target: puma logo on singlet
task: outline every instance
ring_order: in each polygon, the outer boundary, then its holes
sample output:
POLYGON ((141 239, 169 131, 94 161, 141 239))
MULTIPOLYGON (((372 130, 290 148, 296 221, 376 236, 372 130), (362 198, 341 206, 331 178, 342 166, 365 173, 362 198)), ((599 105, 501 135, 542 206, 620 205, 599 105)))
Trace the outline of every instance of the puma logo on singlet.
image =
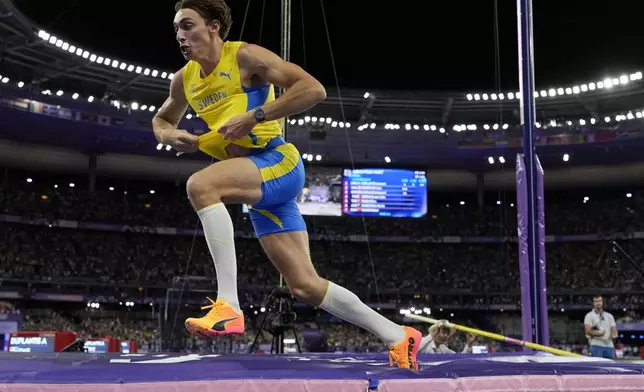
POLYGON ((231 76, 232 70, 232 69, 227 73, 226 73, 222 71, 221 71, 219 75, 225 77, 226 77, 230 80, 232 80, 231 76))

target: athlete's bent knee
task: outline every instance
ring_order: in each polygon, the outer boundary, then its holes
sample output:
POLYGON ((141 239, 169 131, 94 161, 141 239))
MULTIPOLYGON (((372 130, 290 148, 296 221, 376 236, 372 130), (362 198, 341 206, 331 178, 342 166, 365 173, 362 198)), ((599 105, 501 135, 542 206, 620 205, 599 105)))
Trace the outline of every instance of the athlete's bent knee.
POLYGON ((198 172, 190 176, 186 185, 186 189, 188 197, 194 207, 198 209, 207 207, 207 206, 221 201, 221 196, 217 185, 203 174, 198 172))
POLYGON ((322 302, 326 293, 327 285, 326 281, 317 276, 308 279, 288 283, 289 289, 293 295, 293 296, 302 301, 317 306, 322 302))

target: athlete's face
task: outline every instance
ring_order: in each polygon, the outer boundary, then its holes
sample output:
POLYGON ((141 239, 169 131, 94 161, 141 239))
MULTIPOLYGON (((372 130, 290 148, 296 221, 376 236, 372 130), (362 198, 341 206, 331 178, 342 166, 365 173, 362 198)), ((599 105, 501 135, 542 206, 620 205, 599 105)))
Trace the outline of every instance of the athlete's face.
POLYGON ((176 34, 176 38, 180 46, 180 50, 186 60, 194 60, 200 58, 206 57, 209 51, 212 47, 212 41, 219 34, 219 21, 206 22, 200 14, 191 9, 181 9, 176 14, 174 20, 174 26, 176 34))

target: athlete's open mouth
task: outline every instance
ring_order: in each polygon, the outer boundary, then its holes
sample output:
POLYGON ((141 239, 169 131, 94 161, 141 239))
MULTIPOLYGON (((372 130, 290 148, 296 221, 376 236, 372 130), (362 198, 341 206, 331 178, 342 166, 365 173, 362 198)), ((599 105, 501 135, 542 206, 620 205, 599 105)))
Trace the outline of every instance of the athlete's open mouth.
POLYGON ((181 45, 180 48, 181 52, 185 55, 188 55, 190 51, 190 47, 186 45, 181 45))

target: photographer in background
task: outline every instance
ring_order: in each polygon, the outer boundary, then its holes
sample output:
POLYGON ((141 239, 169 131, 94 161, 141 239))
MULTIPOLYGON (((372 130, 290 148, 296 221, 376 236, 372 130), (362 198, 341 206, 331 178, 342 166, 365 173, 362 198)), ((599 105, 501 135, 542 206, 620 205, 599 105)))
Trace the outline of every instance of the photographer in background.
POLYGON ((589 340, 590 350, 592 356, 610 359, 614 359, 614 346, 613 339, 617 338, 618 334, 614 317, 609 313, 604 311, 603 304, 603 299, 601 295, 593 296, 593 310, 586 315, 584 320, 585 328, 585 333, 589 340))

